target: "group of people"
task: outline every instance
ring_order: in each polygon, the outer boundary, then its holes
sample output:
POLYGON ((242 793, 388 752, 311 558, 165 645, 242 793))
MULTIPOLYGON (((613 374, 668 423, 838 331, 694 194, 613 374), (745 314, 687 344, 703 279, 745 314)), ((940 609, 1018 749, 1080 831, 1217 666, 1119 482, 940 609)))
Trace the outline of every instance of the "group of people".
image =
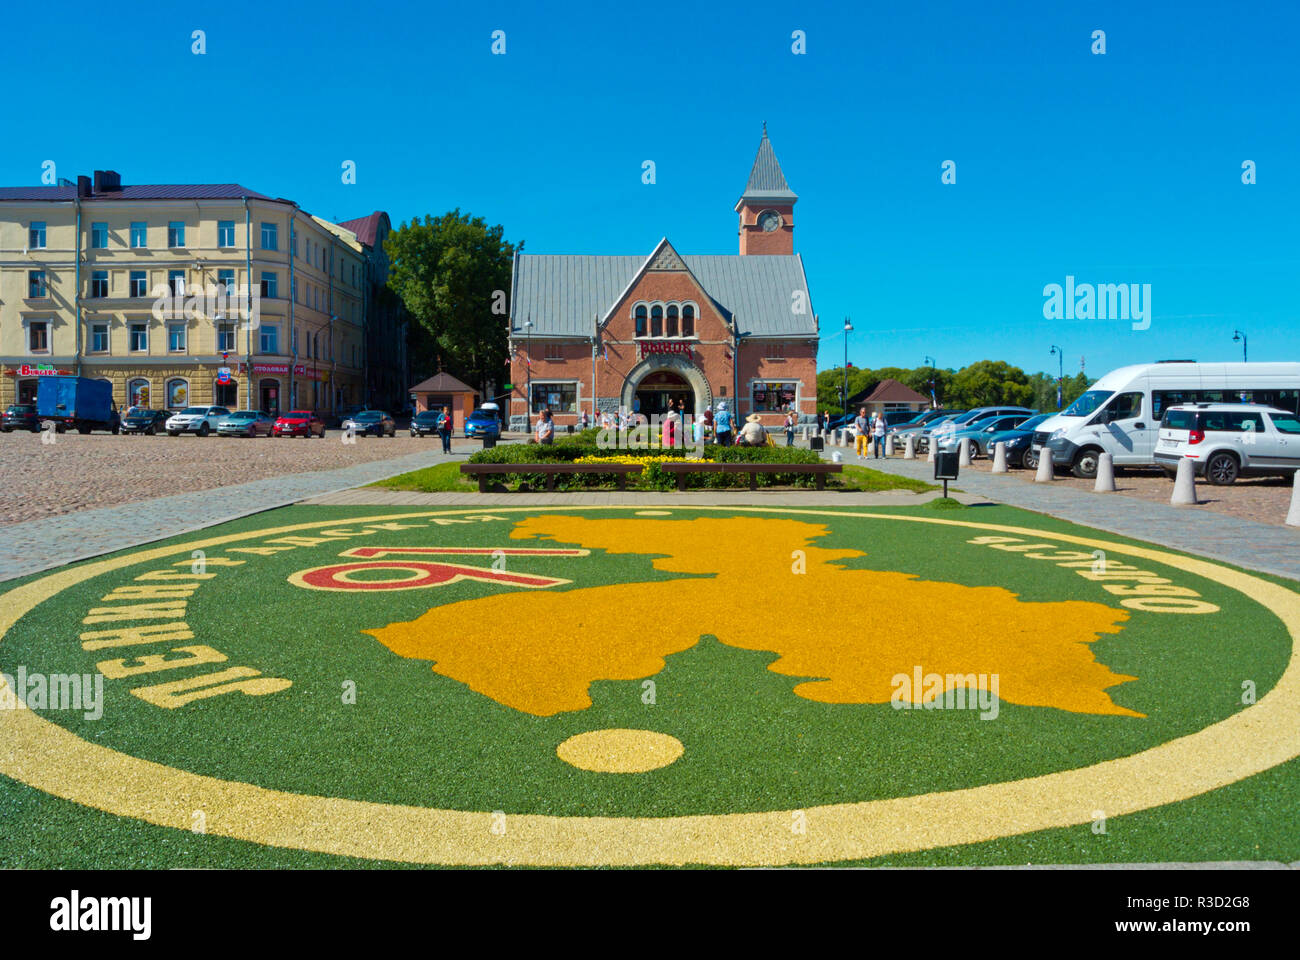
MULTIPOLYGON (((730 409, 727 401, 719 401, 717 413, 709 406, 692 421, 679 408, 677 401, 672 400, 662 420, 662 444, 667 447, 682 446, 687 442, 686 432, 691 432, 690 440, 696 443, 713 442, 723 446, 763 446, 771 442, 758 414, 749 414, 742 424, 738 424, 738 417, 730 409)), ((621 411, 616 414, 601 412, 599 419, 600 426, 605 429, 615 428, 630 429, 638 425, 642 419, 641 415, 628 411, 621 411)), ((542 444, 554 443, 555 426, 551 412, 547 407, 539 416, 535 430, 535 441, 542 444)), ((795 413, 787 412, 784 425, 788 445, 793 446, 796 421, 795 413)), ((581 429, 585 429, 595 421, 585 411, 580 414, 579 423, 581 429)))
POLYGON ((878 459, 883 456, 883 448, 885 436, 887 431, 885 418, 874 411, 868 419, 866 408, 861 406, 853 423, 856 435, 855 452, 861 458, 865 457, 864 450, 874 450, 874 458, 878 459))

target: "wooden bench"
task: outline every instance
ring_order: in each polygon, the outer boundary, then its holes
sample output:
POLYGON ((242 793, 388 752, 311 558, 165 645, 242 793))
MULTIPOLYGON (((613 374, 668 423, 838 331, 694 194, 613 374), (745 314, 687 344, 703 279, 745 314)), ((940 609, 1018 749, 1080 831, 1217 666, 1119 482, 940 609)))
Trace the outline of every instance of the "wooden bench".
POLYGON ((489 492, 487 484, 492 475, 545 473, 547 481, 546 489, 553 492, 556 475, 597 474, 617 474, 617 489, 625 490, 628 475, 642 473, 642 464, 611 463, 601 464, 579 464, 568 462, 506 464, 502 463, 464 463, 459 467, 462 474, 477 476, 480 493, 489 492))
POLYGON ((660 464, 662 471, 677 476, 677 490, 685 491, 687 475, 693 473, 715 473, 748 474, 750 490, 757 490, 757 474, 813 474, 817 490, 825 490, 826 474, 842 473, 842 464, 824 462, 818 463, 747 463, 739 462, 717 463, 702 463, 688 459, 680 462, 664 462, 660 464))

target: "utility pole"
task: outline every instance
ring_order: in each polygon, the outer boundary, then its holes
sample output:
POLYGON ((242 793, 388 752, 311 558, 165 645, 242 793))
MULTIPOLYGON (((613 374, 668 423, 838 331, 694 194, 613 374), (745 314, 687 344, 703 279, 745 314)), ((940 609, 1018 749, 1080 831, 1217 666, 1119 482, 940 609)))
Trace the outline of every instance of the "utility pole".
POLYGON ((1058 356, 1057 404, 1059 411, 1063 403, 1063 349, 1057 346, 1053 345, 1050 349, 1049 353, 1058 356))

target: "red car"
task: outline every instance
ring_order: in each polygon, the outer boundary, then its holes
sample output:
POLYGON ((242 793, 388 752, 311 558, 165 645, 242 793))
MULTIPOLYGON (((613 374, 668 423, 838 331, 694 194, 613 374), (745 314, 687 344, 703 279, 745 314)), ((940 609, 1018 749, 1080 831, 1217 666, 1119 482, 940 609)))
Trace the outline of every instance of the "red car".
POLYGON ((272 435, 276 437, 285 436, 324 437, 326 430, 324 421, 312 411, 291 411, 278 417, 275 421, 272 428, 272 435))

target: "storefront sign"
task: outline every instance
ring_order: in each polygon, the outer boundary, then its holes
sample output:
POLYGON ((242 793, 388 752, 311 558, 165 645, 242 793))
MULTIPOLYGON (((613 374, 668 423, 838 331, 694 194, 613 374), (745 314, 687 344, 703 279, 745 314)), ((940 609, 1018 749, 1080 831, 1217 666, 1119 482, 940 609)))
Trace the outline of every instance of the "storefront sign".
POLYGON ((58 369, 51 365, 46 364, 34 365, 22 364, 15 370, 6 371, 6 375, 22 377, 56 376, 69 376, 73 375, 71 371, 58 369))
POLYGON ((638 341, 639 358, 643 359, 655 354, 672 354, 681 355, 689 359, 694 360, 692 344, 687 342, 651 341, 638 341))
MULTIPOLYGON (((255 376, 289 376, 289 365, 282 363, 254 363, 251 370, 255 376)), ((327 372, 311 370, 300 364, 293 367, 294 377, 318 380, 327 379, 327 372)), ((241 363, 237 365, 239 373, 245 373, 249 364, 241 363)))
POLYGON ((229 367, 219 367, 217 373, 217 382, 222 385, 230 384, 231 380, 231 371, 229 367))

